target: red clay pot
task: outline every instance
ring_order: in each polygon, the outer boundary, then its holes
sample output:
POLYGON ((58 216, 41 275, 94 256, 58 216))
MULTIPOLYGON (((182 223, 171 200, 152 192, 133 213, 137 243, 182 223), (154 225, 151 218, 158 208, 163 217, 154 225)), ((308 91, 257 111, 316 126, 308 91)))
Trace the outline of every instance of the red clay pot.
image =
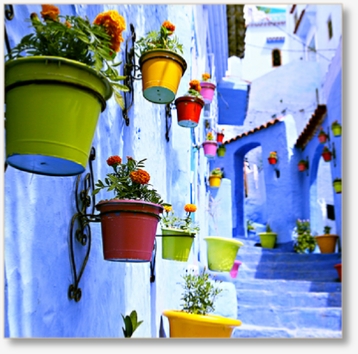
POLYGON ((103 247, 104 259, 109 261, 130 262, 146 262, 151 260, 152 255, 159 216, 163 211, 163 206, 148 202, 133 200, 124 200, 115 199, 98 202, 96 208, 100 213, 103 247))
POLYGON ((183 96, 175 100, 175 103, 177 111, 178 125, 189 128, 193 128, 197 126, 199 122, 202 108, 204 105, 204 101, 197 97, 187 96, 183 96))
POLYGON ((337 271, 339 277, 339 281, 342 282, 342 267, 341 263, 334 265, 334 267, 337 271))
POLYGON ((269 164, 273 165, 277 163, 277 159, 274 157, 268 157, 268 160, 269 164))
POLYGON ((327 135, 325 134, 320 134, 319 136, 318 134, 318 138, 320 142, 321 143, 325 143, 327 140, 327 135))
POLYGON ((218 143, 222 143, 223 142, 224 134, 222 133, 217 133, 217 141, 218 143))
POLYGON ((306 165, 302 163, 298 163, 298 170, 301 171, 305 171, 306 169, 306 165))
POLYGON ((330 153, 332 152, 323 152, 322 155, 323 159, 325 159, 323 160, 327 162, 331 161, 332 154, 330 153))

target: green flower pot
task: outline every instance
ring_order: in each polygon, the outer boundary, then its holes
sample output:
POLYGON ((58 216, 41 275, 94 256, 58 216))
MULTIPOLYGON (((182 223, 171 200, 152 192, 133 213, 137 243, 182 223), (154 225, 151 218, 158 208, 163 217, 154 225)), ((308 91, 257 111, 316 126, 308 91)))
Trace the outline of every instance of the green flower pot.
POLYGON ((164 259, 177 261, 182 262, 187 262, 193 242, 195 235, 191 233, 176 229, 166 228, 162 228, 162 258, 164 259))
POLYGON ((269 232, 265 232, 263 233, 258 233, 258 234, 260 238, 261 247, 270 249, 274 248, 276 241, 277 237, 277 233, 269 232))
POLYGON ((207 242, 207 248, 208 268, 213 271, 230 272, 232 268, 238 252, 240 247, 244 245, 241 241, 236 240, 232 238, 224 237, 209 236, 203 239, 207 242))
POLYGON ((11 166, 24 171, 51 176, 69 176, 81 174, 86 167, 99 115, 106 108, 106 101, 112 96, 112 89, 107 79, 100 75, 92 68, 84 64, 64 58, 39 56, 40 57, 27 57, 9 61, 5 63, 5 95, 6 111, 5 115, 6 145, 6 162, 11 166))

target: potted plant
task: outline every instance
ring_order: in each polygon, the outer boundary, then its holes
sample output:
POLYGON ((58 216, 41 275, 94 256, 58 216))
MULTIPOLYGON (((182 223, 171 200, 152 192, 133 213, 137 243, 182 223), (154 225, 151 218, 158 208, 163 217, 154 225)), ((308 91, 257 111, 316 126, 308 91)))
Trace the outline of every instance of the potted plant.
POLYGON ((340 124, 339 124, 337 120, 336 120, 332 123, 331 128, 334 136, 338 137, 341 136, 341 132, 342 128, 340 124))
POLYGON ((200 83, 201 87, 201 91, 200 92, 203 97, 205 104, 209 104, 212 102, 214 94, 216 87, 211 81, 211 76, 209 73, 206 73, 202 74, 202 80, 200 83))
POLYGON ((273 232, 269 224, 270 223, 267 223, 265 232, 258 233, 258 234, 260 238, 261 247, 270 249, 274 248, 276 241, 277 237, 277 233, 273 232))
POLYGON ((163 204, 164 209, 164 213, 160 221, 162 233, 162 258, 165 259, 186 262, 188 259, 195 235, 199 232, 200 228, 192 219, 192 213, 196 212, 197 208, 195 204, 186 204, 184 207, 185 212, 187 213, 185 218, 180 218, 175 215, 171 204, 163 204))
POLYGON ((340 263, 336 264, 335 263, 334 267, 336 270, 339 278, 339 282, 342 282, 342 264, 340 263))
POLYGON ((210 131, 209 131, 206 136, 206 139, 202 144, 204 151, 204 155, 208 158, 213 158, 216 156, 217 150, 217 145, 218 145, 216 141, 214 141, 213 133, 210 131))
POLYGON ((307 220, 297 219, 296 222, 296 226, 294 230, 295 234, 294 239, 294 250, 298 253, 311 253, 315 250, 317 243, 315 237, 311 235, 310 222, 307 218, 307 220))
POLYGON ((269 155, 268 160, 269 164, 273 165, 277 163, 277 152, 275 151, 271 151, 269 155))
POLYGON ((256 231, 255 231, 256 229, 254 225, 253 226, 253 221, 251 220, 247 220, 246 226, 247 224, 247 229, 248 237, 250 237, 256 235, 256 231))
POLYGON ((333 182, 333 186, 336 193, 339 194, 342 192, 342 182, 341 178, 335 178, 333 182))
POLYGON ((120 156, 112 156, 107 159, 108 166, 112 167, 113 172, 108 174, 104 181, 98 180, 93 191, 93 195, 97 194, 100 190, 104 189, 114 192, 114 198, 107 200, 103 200, 96 204, 96 208, 100 213, 104 259, 109 261, 132 262, 146 262, 151 260, 157 226, 160 219, 160 215, 163 211, 163 202, 160 196, 155 189, 151 188, 149 173, 143 169, 145 159, 137 161, 132 158, 127 156, 127 162, 123 164, 120 156))
POLYGON ((178 125, 189 128, 193 128, 197 126, 199 122, 202 108, 204 106, 204 102, 202 97, 200 93, 200 82, 197 80, 191 80, 189 84, 189 89, 187 93, 183 96, 176 99, 175 102, 177 113, 178 125))
POLYGON ((126 27, 125 19, 114 9, 98 14, 93 23, 78 16, 63 16, 57 7, 52 5, 42 5, 41 21, 36 13, 31 13, 31 25, 34 32, 25 36, 5 57, 5 88, 6 118, 5 122, 6 140, 6 162, 11 166, 24 171, 51 176, 69 176, 81 174, 86 168, 93 138, 100 113, 106 109, 106 101, 113 95, 122 109, 124 105, 121 92, 129 89, 120 83, 125 77, 119 75, 116 67, 121 63, 114 62, 123 40, 122 33, 126 27))
POLYGON ((216 167, 218 168, 214 168, 210 173, 209 178, 209 183, 210 187, 215 188, 219 188, 221 184, 221 180, 223 177, 223 173, 220 167, 216 167))
POLYGON ((163 315, 169 319, 170 333, 170 338, 230 338, 234 328, 243 324, 240 320, 234 319, 212 314, 215 310, 215 300, 222 290, 216 286, 217 281, 210 279, 208 274, 205 269, 199 274, 186 274, 184 277, 184 290, 181 299, 183 301, 181 310, 164 310, 163 315))
POLYGON ((331 227, 325 225, 324 230, 324 234, 323 235, 315 236, 315 238, 319 247, 321 253, 334 253, 335 251, 338 235, 330 234, 331 227))
POLYGON ((223 142, 224 134, 224 128, 222 129, 221 130, 217 132, 216 141, 220 144, 224 143, 223 142))
POLYGON ((136 49, 136 53, 139 57, 139 64, 142 75, 142 82, 143 96, 150 102, 161 104, 167 104, 173 101, 175 98, 180 81, 188 65, 183 57, 183 46, 178 41, 177 37, 173 36, 175 29, 175 25, 166 20, 162 24, 159 31, 151 31, 147 33, 145 37, 140 38, 135 44, 136 49))
POLYGON ((130 314, 130 315, 123 316, 123 314, 121 314, 124 323, 124 327, 122 327, 123 334, 125 338, 131 338, 136 329, 138 328, 143 321, 138 321, 137 313, 134 309, 130 314))
POLYGON ((326 142, 328 138, 328 136, 323 129, 323 128, 321 125, 318 135, 318 139, 320 143, 326 143, 326 142))
POLYGON ((325 162, 327 162, 331 161, 332 155, 332 153, 327 146, 324 146, 322 153, 322 156, 325 162))
POLYGON ((298 163, 298 170, 301 172, 305 171, 305 169, 306 171, 308 167, 308 163, 307 161, 302 159, 302 161, 301 159, 298 163))
POLYGON ((221 144, 220 144, 217 149, 217 156, 220 157, 224 157, 226 153, 226 149, 225 145, 221 144))

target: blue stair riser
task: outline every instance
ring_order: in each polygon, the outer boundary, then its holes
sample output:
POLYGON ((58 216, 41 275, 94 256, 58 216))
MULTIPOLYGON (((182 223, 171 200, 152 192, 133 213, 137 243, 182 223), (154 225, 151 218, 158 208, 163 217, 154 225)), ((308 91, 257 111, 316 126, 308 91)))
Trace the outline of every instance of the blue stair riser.
POLYGON ((338 253, 324 254, 319 253, 311 254, 284 253, 278 252, 258 252, 260 251, 254 252, 249 251, 245 252, 239 250, 237 254, 236 259, 242 262, 277 262, 292 263, 315 262, 319 262, 323 261, 335 263, 341 263, 342 254, 338 253))
POLYGON ((296 307, 315 307, 319 308, 334 307, 341 307, 342 301, 342 296, 340 292, 332 293, 317 293, 295 292, 280 292, 280 288, 275 291, 249 290, 237 290, 237 299, 239 305, 249 305, 256 306, 258 305, 296 307))
POLYGON ((266 262, 268 261, 262 262, 256 262, 248 260, 244 262, 239 266, 239 271, 248 270, 260 270, 264 271, 266 270, 275 271, 286 270, 284 271, 297 270, 303 270, 307 271, 318 270, 334 270, 338 274, 334 266, 337 263, 334 261, 324 261, 316 262, 318 261, 308 262, 266 262))
POLYGON ((341 330, 342 318, 342 313, 341 309, 335 308, 316 309, 312 308, 292 308, 263 306, 254 306, 242 305, 238 304, 238 317, 243 323, 256 325, 291 329, 308 328, 316 329, 315 328, 334 330, 341 330))
POLYGON ((320 282, 300 280, 294 281, 286 280, 278 279, 280 280, 254 279, 246 279, 242 278, 239 273, 238 278, 232 281, 235 285, 236 289, 268 290, 277 289, 281 292, 289 291, 308 292, 340 292, 342 288, 342 284, 337 282, 320 282))

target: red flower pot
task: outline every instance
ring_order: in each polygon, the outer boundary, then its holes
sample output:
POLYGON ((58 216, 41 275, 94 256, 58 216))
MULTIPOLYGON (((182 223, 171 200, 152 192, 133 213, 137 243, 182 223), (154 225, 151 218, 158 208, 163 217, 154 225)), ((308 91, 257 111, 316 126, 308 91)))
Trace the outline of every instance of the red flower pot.
POLYGON ((306 164, 302 163, 298 163, 298 170, 301 171, 301 172, 306 170, 306 164))
POLYGON ((222 133, 217 133, 217 141, 218 143, 222 143, 223 142, 224 134, 222 133))
POLYGON ((104 259, 109 261, 132 262, 146 262, 151 260, 159 217, 164 208, 160 205, 148 202, 133 200, 123 200, 115 199, 99 202, 95 207, 100 213, 104 259))
POLYGON ((334 269, 335 268, 337 272, 339 277, 339 280, 341 283, 342 279, 342 267, 341 263, 334 265, 334 269))
POLYGON ((273 165, 277 163, 277 158, 273 157, 268 157, 268 160, 269 164, 273 165))
POLYGON ((320 134, 319 133, 318 138, 320 142, 321 143, 325 143, 327 140, 327 135, 325 134, 320 134))
POLYGON ((323 158, 325 162, 327 162, 331 161, 332 153, 328 151, 327 152, 323 152, 322 155, 323 158))
POLYGON ((212 83, 208 82, 206 82, 205 81, 200 83, 201 89, 200 93, 203 97, 205 104, 209 104, 212 102, 216 86, 212 83))
POLYGON ((175 103, 177 111, 178 124, 183 127, 193 128, 198 125, 202 108, 204 105, 204 101, 198 97, 188 96, 183 96, 175 100, 175 103))

